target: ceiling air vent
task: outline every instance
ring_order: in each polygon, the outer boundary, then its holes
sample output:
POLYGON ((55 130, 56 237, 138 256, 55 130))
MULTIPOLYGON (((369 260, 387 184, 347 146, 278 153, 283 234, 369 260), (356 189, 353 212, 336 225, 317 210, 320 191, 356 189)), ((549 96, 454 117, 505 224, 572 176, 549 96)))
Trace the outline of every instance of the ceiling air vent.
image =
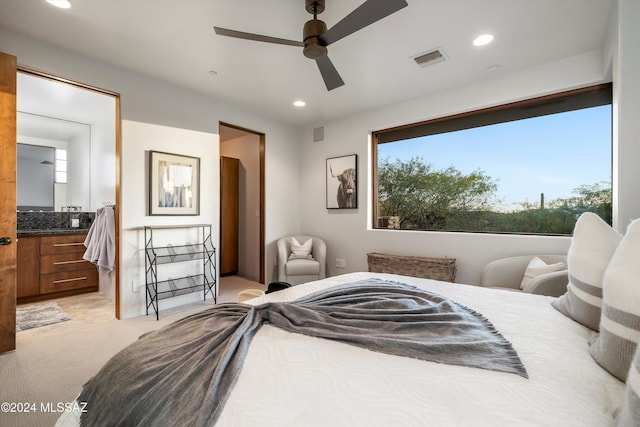
POLYGON ((441 47, 433 50, 420 54, 416 56, 412 57, 413 59, 419 66, 424 67, 445 61, 447 59, 445 54, 441 47))

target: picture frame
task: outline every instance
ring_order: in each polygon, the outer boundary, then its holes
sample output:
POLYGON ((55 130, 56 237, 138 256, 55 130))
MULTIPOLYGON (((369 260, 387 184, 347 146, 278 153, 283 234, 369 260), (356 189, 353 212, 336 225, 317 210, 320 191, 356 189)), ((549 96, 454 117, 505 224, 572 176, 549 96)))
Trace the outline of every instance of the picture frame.
POLYGON ((326 158, 326 209, 357 209, 358 205, 357 178, 357 154, 352 154, 343 156, 330 158, 326 158))
POLYGON ((200 158, 190 156, 154 151, 149 151, 149 215, 199 215, 200 183, 200 158))

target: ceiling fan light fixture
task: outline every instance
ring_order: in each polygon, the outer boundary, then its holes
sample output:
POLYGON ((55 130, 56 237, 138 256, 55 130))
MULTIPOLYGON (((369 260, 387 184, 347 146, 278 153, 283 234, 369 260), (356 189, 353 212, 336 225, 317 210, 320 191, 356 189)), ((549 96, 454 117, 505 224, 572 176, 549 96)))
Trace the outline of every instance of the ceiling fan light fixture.
POLYGON ((310 59, 318 59, 322 58, 326 56, 328 52, 326 47, 320 42, 319 38, 315 37, 305 40, 305 45, 303 49, 304 56, 310 59))

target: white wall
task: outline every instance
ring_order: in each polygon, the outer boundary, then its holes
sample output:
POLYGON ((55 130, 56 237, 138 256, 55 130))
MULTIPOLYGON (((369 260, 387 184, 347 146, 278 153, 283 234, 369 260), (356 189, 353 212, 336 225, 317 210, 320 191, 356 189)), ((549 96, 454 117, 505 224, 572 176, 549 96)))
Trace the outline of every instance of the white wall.
MULTIPOLYGON (((67 195, 66 202, 62 206, 80 206, 82 211, 96 211, 91 208, 91 185, 94 180, 101 178, 106 180, 107 178, 96 174, 94 177, 91 172, 91 161, 87 161, 91 156, 92 149, 91 134, 91 127, 86 125, 86 131, 81 135, 77 135, 69 140, 67 147, 67 195)), ((108 183, 114 193, 115 190, 115 179, 111 179, 108 183)), ((113 141, 112 142, 111 152, 115 152, 113 141)))
MULTIPOLYGON (((596 51, 518 72, 497 74, 481 83, 409 100, 378 110, 324 124, 326 141, 319 143, 311 142, 312 129, 305 129, 300 137, 303 141, 302 166, 305 172, 302 176, 301 212, 302 232, 321 236, 327 240, 328 273, 332 275, 354 271, 367 271, 366 253, 374 251, 401 254, 456 258, 458 269, 457 282, 478 284, 482 268, 488 261, 505 256, 532 253, 566 253, 570 242, 568 237, 499 235, 462 233, 370 230, 371 217, 370 194, 370 135, 371 131, 463 112, 599 83, 607 80, 603 52, 596 51), (326 210, 325 205, 325 158, 354 153, 358 155, 358 183, 359 201, 357 210, 326 210), (335 258, 346 258, 346 269, 335 269, 335 258)), ((622 181, 628 180, 628 170, 622 181)), ((635 216, 639 216, 640 210, 635 209, 635 216)))
MULTIPOLYGON (((145 288, 144 231, 142 226, 165 225, 212 224, 212 235, 217 237, 219 228, 219 198, 212 196, 210 190, 219 188, 219 156, 217 135, 207 133, 124 120, 122 124, 122 158, 123 162, 122 181, 130 184, 121 186, 121 214, 122 218, 120 239, 121 247, 121 312, 124 317, 139 315, 145 306, 145 288), (148 151, 159 151, 187 155, 200 158, 200 214, 196 216, 148 216, 148 151)), ((160 310, 166 308, 202 299, 202 294, 198 292, 160 301, 160 310)), ((191 240, 185 237, 186 229, 155 237, 169 239, 163 243, 183 244, 191 240)), ((186 263, 176 266, 174 277, 186 275, 189 271, 179 271, 180 266, 186 268, 190 266, 186 263)))
POLYGON ((105 203, 113 204, 116 200, 116 165, 117 163, 114 136, 116 133, 116 124, 114 118, 116 110, 116 99, 110 96, 104 95, 95 95, 102 97, 101 104, 105 110, 94 114, 94 120, 91 124, 91 149, 90 156, 91 160, 90 173, 91 178, 90 185, 91 205, 90 210, 95 212, 98 208, 103 207, 105 203))
POLYGON ((617 13, 611 26, 615 29, 612 42, 613 62, 613 94, 614 98, 613 109, 613 119, 614 155, 613 159, 614 193, 614 225, 619 231, 624 232, 632 219, 640 217, 640 198, 638 190, 640 186, 640 169, 637 164, 640 159, 640 83, 640 56, 638 46, 640 39, 640 2, 636 0, 619 0, 617 13))
MULTIPOLYGON (((56 210, 60 210, 60 206, 81 206, 82 211, 95 211, 106 202, 115 202, 116 165, 115 152, 115 121, 116 103, 114 97, 93 91, 23 73, 18 73, 17 86, 17 107, 19 112, 26 112, 32 115, 39 116, 42 121, 61 124, 64 120, 68 125, 83 129, 76 138, 58 147, 68 149, 69 163, 68 184, 56 185, 56 210)), ((29 43, 25 43, 19 47, 28 52, 29 43)), ((22 129, 18 117, 18 133, 22 129)), ((6 40, 0 37, 0 45, 6 40)))

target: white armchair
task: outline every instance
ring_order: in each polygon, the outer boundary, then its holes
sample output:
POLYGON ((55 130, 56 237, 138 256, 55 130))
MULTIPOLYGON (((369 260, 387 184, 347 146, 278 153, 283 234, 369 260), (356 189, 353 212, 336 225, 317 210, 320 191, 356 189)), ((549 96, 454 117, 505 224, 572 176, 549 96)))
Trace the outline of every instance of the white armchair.
POLYGON ((277 245, 278 281, 285 282, 295 285, 309 281, 321 279, 326 277, 326 246, 324 241, 318 237, 305 235, 286 236, 277 241, 277 245), (310 257, 291 257, 293 237, 302 245, 310 239, 312 240, 310 257))
POLYGON ((561 255, 526 255, 499 259, 488 263, 483 269, 481 279, 481 286, 486 287, 500 288, 509 290, 522 291, 521 284, 527 269, 530 263, 536 256, 547 264, 564 263, 564 267, 557 271, 548 272, 530 277, 528 277, 528 283, 527 287, 530 293, 553 296, 561 296, 566 292, 568 281, 567 256, 561 255))

